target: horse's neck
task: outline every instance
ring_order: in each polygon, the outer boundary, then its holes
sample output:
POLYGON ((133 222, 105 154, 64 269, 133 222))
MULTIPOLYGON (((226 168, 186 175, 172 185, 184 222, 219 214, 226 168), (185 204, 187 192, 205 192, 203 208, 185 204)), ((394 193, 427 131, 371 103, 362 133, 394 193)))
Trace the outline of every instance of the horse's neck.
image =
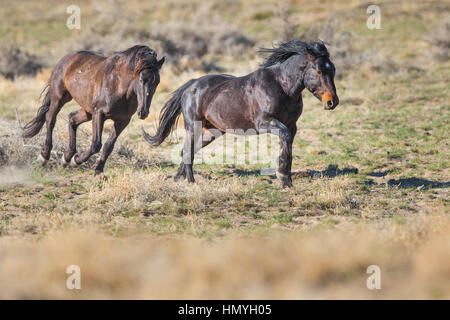
POLYGON ((293 56, 284 62, 274 67, 277 69, 275 73, 276 79, 280 84, 286 94, 291 97, 297 97, 300 95, 304 88, 303 80, 306 66, 306 62, 299 56, 293 56))

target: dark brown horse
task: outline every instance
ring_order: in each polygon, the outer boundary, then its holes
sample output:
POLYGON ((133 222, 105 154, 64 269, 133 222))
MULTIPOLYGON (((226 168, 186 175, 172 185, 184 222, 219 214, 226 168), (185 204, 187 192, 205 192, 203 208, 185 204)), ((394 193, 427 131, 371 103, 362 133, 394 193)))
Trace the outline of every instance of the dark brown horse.
POLYGON ((305 87, 323 102, 325 109, 330 110, 335 109, 339 102, 334 82, 335 68, 323 43, 315 42, 310 43, 294 40, 283 44, 277 48, 260 50, 271 54, 260 68, 254 72, 242 77, 236 77, 229 75, 207 75, 197 79, 192 79, 174 92, 171 98, 162 109, 156 134, 151 136, 143 131, 145 140, 152 146, 159 146, 172 130, 181 112, 183 113, 186 133, 185 142, 182 153, 182 161, 175 179, 187 176, 188 182, 194 182, 192 167, 194 155, 198 150, 212 142, 217 135, 209 134, 212 129, 224 133, 229 129, 254 130, 257 134, 265 132, 275 133, 280 137, 282 151, 279 160, 279 167, 276 175, 282 182, 284 186, 292 186, 291 174, 292 152, 292 143, 297 130, 296 123, 303 110, 302 92, 305 87), (194 127, 200 122, 203 134, 195 138, 194 127), (212 138, 202 138, 205 134, 212 138))
POLYGON ((56 65, 51 75, 43 103, 34 119, 25 125, 23 135, 26 139, 35 136, 46 122, 47 131, 45 143, 37 161, 43 165, 49 160, 52 147, 52 133, 56 120, 57 114, 66 103, 73 99, 81 106, 80 110, 70 113, 69 118, 69 150, 62 156, 61 163, 66 164, 78 165, 89 159, 91 155, 99 152, 102 146, 102 134, 104 121, 110 119, 115 123, 104 146, 101 158, 95 170, 95 174, 102 173, 107 159, 113 149, 116 139, 128 124, 133 114, 137 111, 140 119, 144 119, 148 116, 152 97, 159 83, 159 70, 164 62, 164 57, 158 62, 156 52, 147 46, 138 45, 107 57, 91 51, 79 51, 63 57, 56 65), (76 130, 79 125, 92 119, 93 136, 91 145, 89 149, 78 154, 76 148, 76 130))

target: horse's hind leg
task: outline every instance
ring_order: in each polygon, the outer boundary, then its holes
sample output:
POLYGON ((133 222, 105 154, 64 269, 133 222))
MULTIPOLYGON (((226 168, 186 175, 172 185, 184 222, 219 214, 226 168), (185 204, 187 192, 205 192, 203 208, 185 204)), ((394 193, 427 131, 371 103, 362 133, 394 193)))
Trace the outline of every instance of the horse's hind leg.
POLYGON ((183 169, 180 168, 183 167, 185 171, 181 174, 188 177, 187 178, 188 182, 195 182, 195 178, 194 180, 192 165, 194 160, 194 130, 188 129, 187 128, 184 146, 182 152, 182 163, 181 163, 179 171, 183 169))
POLYGON ((70 161, 73 156, 76 152, 76 134, 78 126, 83 123, 91 120, 92 116, 88 113, 82 109, 82 110, 71 112, 69 115, 69 150, 62 156, 61 161, 62 165, 67 165, 70 161))
POLYGON ((211 143, 217 138, 221 136, 223 133, 211 125, 207 122, 202 129, 202 136, 193 138, 201 139, 201 146, 199 142, 193 143, 194 139, 190 138, 194 136, 190 131, 186 130, 187 134, 186 137, 185 144, 181 153, 183 159, 177 172, 174 178, 175 182, 181 178, 186 178, 186 174, 189 182, 194 182, 192 165, 194 160, 194 154, 198 152, 200 149, 205 147, 211 143), (185 152, 189 152, 193 150, 191 153, 190 162, 188 157, 184 157, 185 152), (218 133, 214 134, 209 130, 214 128, 218 133))
POLYGON ((51 93, 51 101, 49 110, 46 115, 46 126, 47 130, 46 135, 46 139, 40 156, 44 159, 40 159, 42 163, 44 163, 49 160, 51 151, 53 146, 52 143, 52 135, 56 120, 57 115, 61 109, 63 105, 72 99, 71 95, 66 91, 61 92, 63 93, 55 92, 50 87, 51 93))
POLYGON ((182 152, 182 162, 176 177, 175 176, 176 181, 180 176, 187 176, 188 182, 195 182, 192 166, 194 161, 195 148, 196 142, 195 144, 195 139, 201 139, 201 134, 196 134, 200 137, 196 137, 195 135, 194 124, 185 124, 186 131, 186 135, 184 145, 182 152))

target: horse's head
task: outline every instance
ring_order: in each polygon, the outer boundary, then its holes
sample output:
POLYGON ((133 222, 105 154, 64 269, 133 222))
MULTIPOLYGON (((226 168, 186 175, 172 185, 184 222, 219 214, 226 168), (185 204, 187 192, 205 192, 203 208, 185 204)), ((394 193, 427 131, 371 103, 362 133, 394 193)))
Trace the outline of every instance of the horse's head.
POLYGON ((326 52, 326 54, 315 56, 312 54, 307 54, 308 62, 304 76, 304 85, 310 92, 322 102, 325 109, 328 110, 332 110, 336 108, 339 103, 339 99, 337 95, 336 88, 334 83, 335 69, 334 65, 330 60, 325 47, 322 43, 312 43, 319 48, 316 48, 318 52, 326 52))
POLYGON ((148 60, 144 60, 138 63, 134 75, 134 91, 137 97, 137 104, 138 102, 137 113, 139 118, 144 119, 148 116, 152 98, 160 81, 159 71, 165 60, 165 57, 164 57, 158 61, 154 52, 153 54, 153 59, 148 60))

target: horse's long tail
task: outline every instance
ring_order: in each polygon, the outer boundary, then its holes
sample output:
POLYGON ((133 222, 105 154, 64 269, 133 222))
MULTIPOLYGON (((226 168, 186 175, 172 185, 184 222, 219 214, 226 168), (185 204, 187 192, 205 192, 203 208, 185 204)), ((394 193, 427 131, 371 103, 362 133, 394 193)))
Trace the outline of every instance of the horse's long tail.
POLYGON ((153 136, 150 135, 142 129, 144 138, 147 143, 154 147, 159 146, 169 135, 173 129, 181 113, 182 109, 181 99, 184 92, 192 83, 195 80, 190 80, 182 86, 175 91, 169 101, 168 100, 160 112, 159 121, 159 125, 156 134, 153 136))
POLYGON ((49 110, 50 106, 50 96, 49 85, 47 85, 42 92, 41 95, 46 92, 45 96, 43 100, 42 106, 38 109, 36 117, 34 118, 24 126, 22 136, 25 138, 30 138, 34 136, 39 133, 44 124, 46 120, 46 115, 49 110))

